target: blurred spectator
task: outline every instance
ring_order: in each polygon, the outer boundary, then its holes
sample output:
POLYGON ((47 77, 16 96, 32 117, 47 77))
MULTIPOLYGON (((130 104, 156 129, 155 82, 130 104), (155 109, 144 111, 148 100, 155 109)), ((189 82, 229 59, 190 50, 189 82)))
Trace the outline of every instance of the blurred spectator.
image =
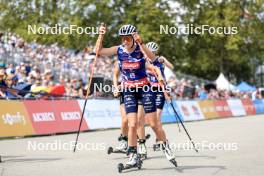
POLYGON ((4 88, 2 92, 3 92, 3 97, 7 99, 16 99, 18 98, 17 91, 12 89, 14 88, 14 87, 16 83, 15 80, 16 82, 16 76, 12 74, 11 74, 7 76, 5 80, 6 88, 4 88))
POLYGON ((200 100, 204 100, 208 98, 208 94, 204 87, 201 88, 203 89, 199 91, 198 95, 200 100))
MULTIPOLYGON (((28 84, 32 85, 30 90, 36 92, 41 91, 48 92, 51 87, 64 85, 66 96, 72 96, 82 98, 84 98, 93 62, 95 57, 95 53, 91 53, 94 49, 91 47, 87 47, 82 51, 78 50, 76 51, 59 47, 57 43, 50 45, 45 45, 37 44, 36 42, 28 43, 18 36, 9 32, 0 33, 0 58, 6 62, 0 62, 0 67, 5 67, 7 63, 7 69, 0 68, 0 86, 7 86, 11 88, 18 84, 28 84)), ((171 89, 173 96, 179 99, 192 98, 203 99, 218 99, 241 98, 248 98, 252 97, 253 100, 261 97, 261 91, 245 93, 211 89, 210 91, 205 90, 204 87, 199 84, 195 83, 188 78, 178 78, 174 76, 167 79, 167 84, 171 89)), ((95 75, 107 78, 112 79, 113 72, 114 58, 102 57, 97 59, 97 63, 95 69, 95 75)), ((6 96, 7 93, 1 88, 0 96, 6 96)), ((103 96, 103 92, 97 92, 96 96, 103 96)))

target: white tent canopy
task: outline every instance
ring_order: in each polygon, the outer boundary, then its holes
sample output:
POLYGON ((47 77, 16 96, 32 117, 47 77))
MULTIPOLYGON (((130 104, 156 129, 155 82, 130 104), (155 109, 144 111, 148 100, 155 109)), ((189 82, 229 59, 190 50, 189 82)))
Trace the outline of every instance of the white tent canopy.
POLYGON ((223 73, 220 73, 220 74, 216 80, 215 81, 217 89, 222 90, 232 90, 234 89, 234 85, 231 84, 226 78, 223 73))

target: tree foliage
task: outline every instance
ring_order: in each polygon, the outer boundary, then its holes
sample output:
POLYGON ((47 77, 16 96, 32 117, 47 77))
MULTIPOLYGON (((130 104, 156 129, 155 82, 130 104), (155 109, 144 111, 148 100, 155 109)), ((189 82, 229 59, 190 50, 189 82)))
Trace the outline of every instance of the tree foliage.
POLYGON ((20 0, 14 1, 0 0, 0 30, 5 31, 11 31, 21 36, 28 41, 35 41, 45 44, 57 43, 62 46, 75 49, 82 49, 89 45, 94 45, 97 35, 67 35, 63 34, 57 35, 37 35, 28 34, 28 25, 45 26, 53 26, 58 23, 63 26, 67 26, 71 24, 83 27, 98 27, 102 21, 107 24, 108 32, 104 41, 104 46, 120 45, 120 39, 117 35, 118 29, 124 24, 129 23, 135 25, 143 38, 144 42, 153 41, 157 42, 160 46, 160 54, 168 58, 175 66, 175 71, 186 73, 209 79, 215 79, 221 71, 231 78, 235 78, 239 81, 242 80, 254 82, 254 76, 255 68, 252 64, 256 65, 263 62, 264 50, 264 6, 261 0, 248 1, 228 0, 179 0, 175 1, 153 0, 144 1, 142 0, 77 0, 34 0, 28 1, 20 0), (232 35, 221 35, 217 34, 211 35, 207 33, 203 35, 188 34, 160 34, 160 25, 177 26, 185 26, 192 23, 195 26, 206 24, 214 27, 221 26, 234 26, 238 27, 238 34, 232 35))

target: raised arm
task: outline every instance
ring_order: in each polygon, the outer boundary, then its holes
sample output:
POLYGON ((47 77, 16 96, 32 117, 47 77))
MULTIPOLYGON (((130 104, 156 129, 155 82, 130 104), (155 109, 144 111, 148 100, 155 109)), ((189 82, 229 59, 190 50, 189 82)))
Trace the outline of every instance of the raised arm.
POLYGON ((117 53, 118 46, 114 46, 109 48, 103 48, 102 43, 103 43, 103 39, 106 32, 106 27, 103 25, 101 25, 99 29, 99 36, 97 40, 95 48, 97 48, 97 49, 96 53, 97 51, 99 55, 104 56, 109 56, 116 55, 117 53))

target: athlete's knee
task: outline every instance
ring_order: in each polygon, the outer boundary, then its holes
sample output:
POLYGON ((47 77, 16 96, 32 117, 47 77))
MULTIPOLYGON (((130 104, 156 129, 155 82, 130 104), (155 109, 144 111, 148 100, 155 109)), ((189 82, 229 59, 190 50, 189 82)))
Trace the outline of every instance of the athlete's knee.
POLYGON ((128 125, 129 128, 137 128, 137 122, 135 121, 131 122, 129 122, 128 125))
POLYGON ((151 128, 155 131, 159 130, 158 129, 158 127, 157 123, 151 123, 149 124, 151 128))
POLYGON ((127 124, 128 123, 128 119, 127 118, 123 118, 125 119, 122 119, 122 124, 127 124))

